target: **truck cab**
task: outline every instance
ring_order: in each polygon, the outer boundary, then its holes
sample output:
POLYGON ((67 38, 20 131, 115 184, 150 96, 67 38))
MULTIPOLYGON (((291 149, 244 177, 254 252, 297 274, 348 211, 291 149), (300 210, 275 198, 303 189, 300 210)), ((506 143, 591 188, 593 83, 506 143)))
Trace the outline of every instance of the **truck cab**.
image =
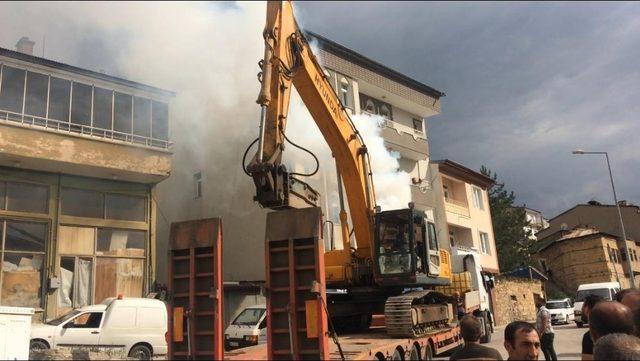
POLYGON ((225 349, 228 350, 238 348, 251 346, 266 342, 266 305, 262 304, 248 307, 242 310, 225 331, 225 349))

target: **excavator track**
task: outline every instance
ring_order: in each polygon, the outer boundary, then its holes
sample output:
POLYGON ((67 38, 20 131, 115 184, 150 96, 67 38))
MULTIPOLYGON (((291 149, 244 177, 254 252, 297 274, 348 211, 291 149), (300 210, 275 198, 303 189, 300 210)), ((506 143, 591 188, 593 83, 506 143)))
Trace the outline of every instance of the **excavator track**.
POLYGON ((402 295, 388 298, 385 304, 385 315, 386 331, 389 336, 396 337, 416 338, 424 335, 438 328, 447 326, 448 317, 436 319, 428 323, 418 323, 417 311, 415 302, 423 299, 434 291, 428 290, 423 291, 414 291, 406 293, 402 295))

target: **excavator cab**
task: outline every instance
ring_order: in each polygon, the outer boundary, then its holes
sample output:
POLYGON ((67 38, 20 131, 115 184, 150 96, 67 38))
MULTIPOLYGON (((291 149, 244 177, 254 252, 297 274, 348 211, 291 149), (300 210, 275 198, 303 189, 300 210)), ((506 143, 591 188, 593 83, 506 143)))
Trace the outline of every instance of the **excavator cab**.
POLYGON ((375 264, 380 283, 388 283, 414 285, 427 278, 431 277, 438 278, 440 271, 440 254, 435 229, 435 224, 427 219, 424 213, 412 207, 406 209, 378 212, 375 217, 375 247, 376 251, 375 264))

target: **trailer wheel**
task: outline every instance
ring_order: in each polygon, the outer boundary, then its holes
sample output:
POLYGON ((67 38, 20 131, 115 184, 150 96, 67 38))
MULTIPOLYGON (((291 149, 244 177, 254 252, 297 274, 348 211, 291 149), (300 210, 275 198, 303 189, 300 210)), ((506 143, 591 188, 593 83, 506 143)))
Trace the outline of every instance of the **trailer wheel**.
POLYGON ((430 343, 428 342, 423 349, 422 356, 422 360, 429 361, 433 360, 434 356, 433 351, 433 349, 430 343))
POLYGON ((412 347, 410 351, 409 358, 409 360, 418 361, 422 360, 421 355, 421 349, 420 345, 416 342, 412 347))
POLYGON ((405 354, 403 349, 401 348, 403 347, 398 346, 394 351, 392 358, 392 360, 397 361, 404 361, 405 359, 404 354, 405 354))
POLYGON ((484 330, 484 336, 481 337, 480 342, 481 343, 489 343, 491 340, 491 335, 492 331, 489 327, 489 319, 486 311, 482 311, 480 315, 479 316, 482 326, 484 330))

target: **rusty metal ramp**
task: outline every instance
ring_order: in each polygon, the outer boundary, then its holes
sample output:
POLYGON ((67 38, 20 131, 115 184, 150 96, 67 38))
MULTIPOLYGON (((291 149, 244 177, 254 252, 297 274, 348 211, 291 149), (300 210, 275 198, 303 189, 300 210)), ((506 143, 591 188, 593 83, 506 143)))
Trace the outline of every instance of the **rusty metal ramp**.
POLYGON ((315 360, 328 358, 327 318, 321 301, 317 294, 325 300, 324 249, 322 237, 322 213, 319 207, 310 208, 281 210, 269 213, 267 217, 266 238, 266 267, 267 283, 268 359, 273 360, 315 360), (313 281, 317 282, 319 293, 312 293, 313 281))
POLYGON ((222 257, 222 220, 217 218, 172 223, 170 236, 169 273, 169 288, 171 303, 169 321, 169 359, 222 359, 224 352, 223 306, 222 257))

